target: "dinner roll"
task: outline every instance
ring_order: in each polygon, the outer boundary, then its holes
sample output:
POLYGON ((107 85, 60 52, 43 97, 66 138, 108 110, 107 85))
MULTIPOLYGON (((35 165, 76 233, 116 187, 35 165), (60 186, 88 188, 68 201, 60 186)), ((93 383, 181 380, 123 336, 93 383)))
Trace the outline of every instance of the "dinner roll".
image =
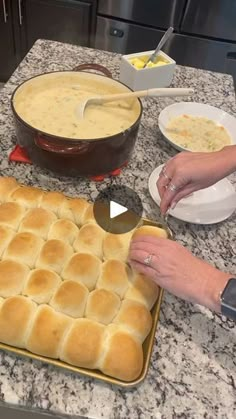
POLYGON ((106 338, 103 343, 103 355, 100 367, 103 373, 117 378, 123 381, 132 381, 139 377, 142 370, 143 362, 143 353, 141 344, 132 336, 117 325, 110 325, 106 327, 106 338))
POLYGON ((128 289, 125 295, 125 298, 133 300, 145 305, 149 310, 151 309, 156 301, 159 294, 159 288, 155 282, 149 278, 142 274, 139 274, 135 272, 133 281, 128 289))
POLYGON ((9 201, 15 201, 20 204, 27 208, 34 208, 39 206, 41 200, 44 193, 43 191, 37 188, 28 186, 24 186, 15 190, 11 193, 9 197, 9 201))
POLYGON ((5 251, 3 255, 3 259, 9 259, 21 262, 27 265, 31 268, 35 267, 35 262, 40 251, 44 243, 43 239, 37 236, 32 233, 24 232, 26 233, 20 233, 16 234, 10 242, 5 251))
POLYGON ((137 228, 132 236, 132 239, 144 236, 150 236, 160 238, 168 238, 168 234, 167 233, 164 229, 154 226, 144 225, 146 226, 144 226, 137 228))
POLYGON ((129 248, 130 243, 131 235, 130 233, 121 234, 117 234, 107 233, 105 236, 103 243, 103 253, 104 259, 115 259, 119 260, 123 262, 126 262, 128 258, 129 248))
POLYGON ((117 294, 122 299, 129 286, 129 274, 130 272, 128 266, 124 263, 118 260, 109 260, 103 263, 102 266, 101 273, 98 280, 96 287, 108 290, 113 292, 117 294))
POLYGON ((10 260, 4 260, 0 262, 0 296, 5 297, 13 296, 21 293, 22 290, 29 271, 29 268, 21 263, 10 260))
POLYGON ((48 239, 59 239, 64 241, 71 245, 72 245, 76 238, 78 234, 79 230, 77 226, 72 221, 64 219, 60 219, 51 224, 51 226, 48 235, 48 239))
POLYGON ((82 318, 84 319, 80 319, 74 320, 73 324, 67 335, 65 337, 60 354, 60 358, 66 362, 70 364, 75 365, 79 367, 90 368, 97 368, 101 354, 103 337, 105 326, 91 320, 82 318))
POLYGON ((72 199, 66 199, 60 207, 59 210, 59 216, 60 218, 64 218, 70 220, 74 222, 78 225, 80 226, 83 224, 84 218, 85 213, 90 204, 84 199, 74 198, 70 198, 72 199))
POLYGON ((71 280, 67 280, 62 282, 58 289, 57 289, 50 302, 50 305, 56 310, 75 318, 83 317, 87 300, 89 293, 88 289, 81 283, 76 282, 71 280))
POLYGON ((26 297, 20 296, 13 296, 5 299, 0 308, 0 341, 7 344, 21 348, 25 348, 26 344, 26 339, 29 327, 36 309, 36 304, 30 299, 26 297))
POLYGON ((11 202, 7 202, 0 205, 0 225, 3 225, 11 228, 15 230, 18 230, 19 224, 25 213, 25 208, 19 204, 11 202))
POLYGON ((19 232, 31 232, 35 234, 36 234, 44 239, 47 239, 49 229, 52 223, 57 219, 55 214, 52 212, 42 208, 33 208, 28 211, 22 221, 19 227, 19 232))
POLYGON ((120 298, 114 293, 110 291, 103 289, 96 289, 90 293, 88 298, 85 315, 86 317, 106 325, 110 323, 118 312, 120 305, 120 298))
POLYGON ((51 192, 45 192, 43 196, 42 197, 40 204, 41 207, 51 211, 55 213, 58 216, 60 208, 66 200, 66 198, 62 193, 53 191, 51 192))
POLYGON ((61 272, 65 264, 72 255, 73 251, 72 247, 65 243, 61 240, 52 239, 47 241, 43 246, 41 250, 38 258, 35 265, 38 268, 43 268, 55 271, 57 273, 61 272))
POLYGON ((29 297, 37 303, 40 304, 44 303, 48 303, 53 294, 59 285, 60 285, 61 281, 60 277, 54 272, 49 270, 43 269, 35 269, 30 272, 28 276, 22 293, 29 297))
POLYGON ((73 245, 76 252, 88 252, 93 254, 102 259, 103 255, 102 248, 103 239, 105 234, 104 230, 97 225, 92 223, 87 223, 89 224, 86 224, 80 229, 76 239, 73 245))
POLYGON ((91 254, 87 253, 75 253, 72 257, 68 262, 62 272, 62 278, 66 280, 70 279, 81 283, 85 285, 88 289, 90 291, 94 289, 100 272, 102 263, 99 258, 91 254))
POLYGON ((8 201, 9 197, 13 191, 19 188, 19 185, 15 178, 11 177, 0 177, 0 202, 4 202, 8 201))
POLYGON ((47 305, 42 305, 38 307, 38 308, 35 316, 33 320, 32 327, 29 333, 26 343, 26 348, 32 352, 41 355, 53 358, 58 358, 59 356, 60 346, 64 337, 65 333, 72 323, 72 319, 69 317, 57 312, 47 305))
POLYGON ((149 310, 142 304, 138 302, 126 299, 122 301, 121 307, 118 313, 113 322, 127 327, 132 335, 133 333, 141 343, 145 340, 151 329, 152 323, 152 317, 149 310))
POLYGON ((0 257, 1 257, 4 251, 13 237, 15 233, 13 230, 7 227, 0 225, 0 257))

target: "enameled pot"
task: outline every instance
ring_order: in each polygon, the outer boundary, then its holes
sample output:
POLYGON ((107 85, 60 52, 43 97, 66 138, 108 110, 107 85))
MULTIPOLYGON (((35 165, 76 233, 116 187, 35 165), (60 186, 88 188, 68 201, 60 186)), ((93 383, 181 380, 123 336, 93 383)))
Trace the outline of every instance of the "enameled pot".
MULTIPOLYGON (((13 113, 18 144, 26 149, 32 162, 43 168, 45 168, 64 176, 94 176, 103 174, 107 174, 118 168, 122 167, 130 158, 135 144, 142 114, 142 105, 140 100, 138 99, 139 104, 137 117, 134 123, 126 130, 115 135, 110 136, 94 140, 71 139, 49 134, 37 129, 25 122, 17 112, 15 108, 15 99, 19 94, 23 95, 30 85, 34 86, 34 81, 38 78, 42 78, 46 77, 50 74, 70 74, 73 72, 67 71, 61 72, 47 73, 34 77, 24 82, 16 88, 11 99, 11 105, 13 113)), ((118 81, 111 79, 111 75, 109 71, 102 66, 95 64, 85 64, 72 71, 82 71, 91 69, 105 73, 103 75, 92 73, 85 71, 89 78, 108 82, 116 87, 120 87, 122 92, 132 90, 118 81)))

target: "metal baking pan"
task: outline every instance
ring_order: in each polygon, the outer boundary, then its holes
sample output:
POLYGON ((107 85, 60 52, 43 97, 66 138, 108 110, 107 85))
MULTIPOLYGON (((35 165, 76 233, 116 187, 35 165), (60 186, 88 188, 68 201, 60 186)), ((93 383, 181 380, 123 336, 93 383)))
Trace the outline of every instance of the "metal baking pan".
MULTIPOLYGON (((33 359, 37 360, 62 368, 66 369, 68 371, 89 377, 89 378, 98 379, 110 384, 116 385, 127 388, 135 386, 141 383, 145 378, 148 372, 149 367, 154 343, 155 335, 157 328, 159 317, 162 298, 163 294, 163 290, 161 288, 156 302, 153 307, 151 311, 152 319, 152 327, 150 332, 143 344, 143 349, 144 359, 142 371, 138 378, 130 382, 123 381, 113 377, 108 376, 104 374, 98 370, 92 370, 84 368, 77 367, 56 359, 49 358, 32 353, 26 349, 22 349, 5 344, 0 343, 0 349, 4 350, 9 351, 19 356, 24 356, 33 359)), ((167 231, 169 238, 172 238, 172 234, 170 230, 166 224, 152 221, 147 219, 142 219, 142 225, 150 225, 163 228, 167 231)))

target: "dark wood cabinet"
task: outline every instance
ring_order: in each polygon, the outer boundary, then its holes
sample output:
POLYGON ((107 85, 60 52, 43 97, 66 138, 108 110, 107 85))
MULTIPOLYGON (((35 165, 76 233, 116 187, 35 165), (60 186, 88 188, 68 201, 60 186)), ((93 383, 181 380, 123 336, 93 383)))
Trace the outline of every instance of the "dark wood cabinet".
POLYGON ((90 29, 91 22, 92 4, 87 2, 74 0, 25 0, 24 5, 23 16, 26 33, 27 49, 31 47, 36 40, 40 38, 72 43, 87 46, 89 45, 90 29))
POLYGON ((0 80, 5 81, 13 71, 17 64, 16 59, 16 55, 14 39, 13 34, 13 25, 11 4, 11 0, 0 0, 0 80))
POLYGON ((47 39, 79 45, 86 46, 90 46, 95 29, 96 0, 0 0, 0 81, 7 80, 15 68, 37 39, 47 39))

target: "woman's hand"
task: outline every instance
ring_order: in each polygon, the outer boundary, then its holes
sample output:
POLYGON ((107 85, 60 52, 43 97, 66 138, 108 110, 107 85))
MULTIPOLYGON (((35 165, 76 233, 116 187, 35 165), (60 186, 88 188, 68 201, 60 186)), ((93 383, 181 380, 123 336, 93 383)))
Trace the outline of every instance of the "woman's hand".
POLYGON ((216 311, 220 311, 220 294, 231 276, 218 270, 207 263, 195 257, 185 248, 176 242, 166 239, 160 239, 149 236, 144 236, 141 238, 134 239, 131 243, 129 259, 132 266, 138 271, 153 279, 158 285, 177 296, 191 302, 198 303, 216 311), (149 266, 145 265, 144 260, 152 254, 149 266))
POLYGON ((236 146, 228 146, 220 151, 207 153, 183 152, 169 160, 164 167, 157 182, 157 186, 161 200, 160 208, 162 213, 165 214, 169 207, 174 208, 179 201, 193 192, 210 186, 231 173, 236 169, 236 146))

